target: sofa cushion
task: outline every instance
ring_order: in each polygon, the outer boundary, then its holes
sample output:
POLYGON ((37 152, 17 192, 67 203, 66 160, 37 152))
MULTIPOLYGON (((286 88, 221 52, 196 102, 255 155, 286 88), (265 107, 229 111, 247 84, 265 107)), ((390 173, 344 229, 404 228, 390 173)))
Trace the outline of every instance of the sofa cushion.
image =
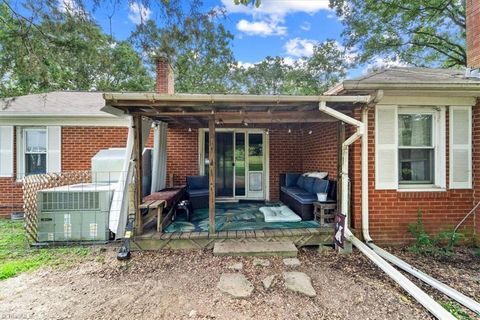
POLYGON ((311 204, 316 201, 318 199, 316 194, 310 193, 304 192, 306 193, 300 193, 290 194, 294 199, 302 204, 311 204))
POLYGON ((312 191, 312 193, 318 194, 316 193, 328 193, 329 187, 329 180, 321 179, 316 179, 312 191))
POLYGON ((292 187, 296 186, 298 178, 302 175, 299 173, 286 173, 285 176, 285 186, 288 187, 292 187))
POLYGON ((305 190, 300 188, 296 186, 294 187, 281 187, 281 191, 282 191, 288 194, 303 193, 305 193, 305 190))
POLYGON ((302 189, 304 188, 305 178, 302 174, 300 177, 299 175, 299 177, 296 184, 297 184, 298 187, 302 189))
POLYGON ((208 176, 188 176, 187 179, 188 190, 203 189, 208 189, 209 185, 209 181, 208 176))
POLYGON ((304 185, 303 188, 309 193, 313 193, 313 187, 315 180, 317 180, 316 178, 310 177, 306 177, 304 181, 304 185))
POLYGON ((209 194, 209 189, 192 189, 188 191, 188 193, 189 197, 193 197, 208 196, 209 194))

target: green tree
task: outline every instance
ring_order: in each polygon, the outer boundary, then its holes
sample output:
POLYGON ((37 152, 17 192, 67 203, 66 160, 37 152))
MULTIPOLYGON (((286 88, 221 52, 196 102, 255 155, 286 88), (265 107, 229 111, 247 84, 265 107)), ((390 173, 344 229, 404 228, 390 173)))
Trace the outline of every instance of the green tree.
POLYGON ((426 0, 422 1, 412 0, 387 0, 383 1, 369 0, 330 0, 331 7, 336 9, 337 15, 341 17, 345 28, 343 35, 347 48, 357 48, 360 55, 360 62, 367 62, 378 57, 383 57, 393 60, 400 60, 417 66, 436 66, 449 67, 466 65, 465 38, 466 34, 465 13, 465 0, 426 0))
POLYGON ((63 13, 59 12, 53 8, 37 15, 35 23, 16 17, 15 12, 3 3, 0 7, 0 78, 3 80, 0 85, 0 96, 7 96, 19 95, 57 90, 144 90, 151 89, 153 82, 147 70, 143 65, 139 56, 128 42, 118 42, 103 33, 97 25, 83 15, 63 13))
POLYGON ((314 47, 313 54, 309 57, 303 57, 295 61, 289 61, 281 57, 268 57, 256 64, 248 68, 240 66, 237 68, 234 80, 236 83, 236 89, 242 92, 253 94, 286 94, 309 95, 318 95, 323 93, 327 88, 343 79, 346 75, 347 69, 353 65, 354 61, 345 50, 332 40, 328 40, 314 47))

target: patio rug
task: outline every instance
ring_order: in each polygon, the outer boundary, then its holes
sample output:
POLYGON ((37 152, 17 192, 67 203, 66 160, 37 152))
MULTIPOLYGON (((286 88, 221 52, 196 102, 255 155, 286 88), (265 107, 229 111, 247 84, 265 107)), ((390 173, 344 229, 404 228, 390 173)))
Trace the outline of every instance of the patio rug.
MULTIPOLYGON (((314 221, 284 222, 272 222, 268 223, 264 221, 264 217, 259 208, 266 205, 264 202, 240 202, 236 203, 216 203, 216 231, 244 230, 287 229, 308 228, 315 228, 320 227, 318 223, 314 221)), ((208 214, 209 208, 195 209, 190 221, 186 221, 186 217, 183 212, 178 214, 176 218, 163 232, 193 232, 191 231, 203 232, 208 231, 209 223, 208 214)), ((267 206, 279 206, 283 203, 268 203, 267 206)))

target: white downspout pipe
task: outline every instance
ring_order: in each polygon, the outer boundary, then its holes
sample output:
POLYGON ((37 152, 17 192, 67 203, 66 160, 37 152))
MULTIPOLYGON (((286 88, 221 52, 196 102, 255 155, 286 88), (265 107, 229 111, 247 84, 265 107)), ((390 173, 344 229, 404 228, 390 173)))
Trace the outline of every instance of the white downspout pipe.
MULTIPOLYGON (((435 316, 439 319, 446 319, 453 320, 457 319, 452 315, 432 298, 378 255, 371 249, 353 235, 349 229, 348 210, 348 201, 349 197, 348 182, 348 177, 349 169, 348 162, 349 146, 365 134, 365 123, 359 121, 326 106, 325 102, 319 103, 319 110, 328 114, 340 120, 357 127, 356 132, 346 140, 342 144, 342 205, 342 212, 345 216, 345 233, 346 239, 354 245, 382 270, 417 300, 421 304, 435 316)), ((363 156, 363 146, 362 148, 362 158, 363 156)), ((362 195, 364 194, 362 189, 362 195)))
POLYGON ((430 276, 412 266, 395 256, 375 245, 369 233, 369 212, 368 185, 369 181, 368 176, 368 109, 364 108, 362 111, 362 122, 365 128, 364 133, 362 136, 362 152, 361 157, 362 173, 361 171, 362 179, 361 202, 362 210, 362 233, 364 240, 371 249, 380 256, 405 271, 409 273, 428 284, 480 315, 480 304, 474 300, 468 297, 430 276))

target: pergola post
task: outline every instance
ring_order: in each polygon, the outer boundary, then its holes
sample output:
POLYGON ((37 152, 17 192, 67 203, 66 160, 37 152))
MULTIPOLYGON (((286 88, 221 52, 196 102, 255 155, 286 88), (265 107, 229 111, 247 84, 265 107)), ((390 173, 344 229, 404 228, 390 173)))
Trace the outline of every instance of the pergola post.
POLYGON ((216 195, 215 197, 216 173, 216 146, 215 144, 216 140, 215 135, 215 119, 212 115, 209 119, 209 233, 215 233, 215 203, 216 195))
POLYGON ((143 224, 141 212, 140 207, 142 200, 142 148, 141 144, 142 138, 142 120, 141 116, 133 116, 134 130, 134 143, 133 147, 134 157, 134 179, 135 185, 134 190, 135 225, 135 229, 137 234, 139 235, 143 233, 143 224))

